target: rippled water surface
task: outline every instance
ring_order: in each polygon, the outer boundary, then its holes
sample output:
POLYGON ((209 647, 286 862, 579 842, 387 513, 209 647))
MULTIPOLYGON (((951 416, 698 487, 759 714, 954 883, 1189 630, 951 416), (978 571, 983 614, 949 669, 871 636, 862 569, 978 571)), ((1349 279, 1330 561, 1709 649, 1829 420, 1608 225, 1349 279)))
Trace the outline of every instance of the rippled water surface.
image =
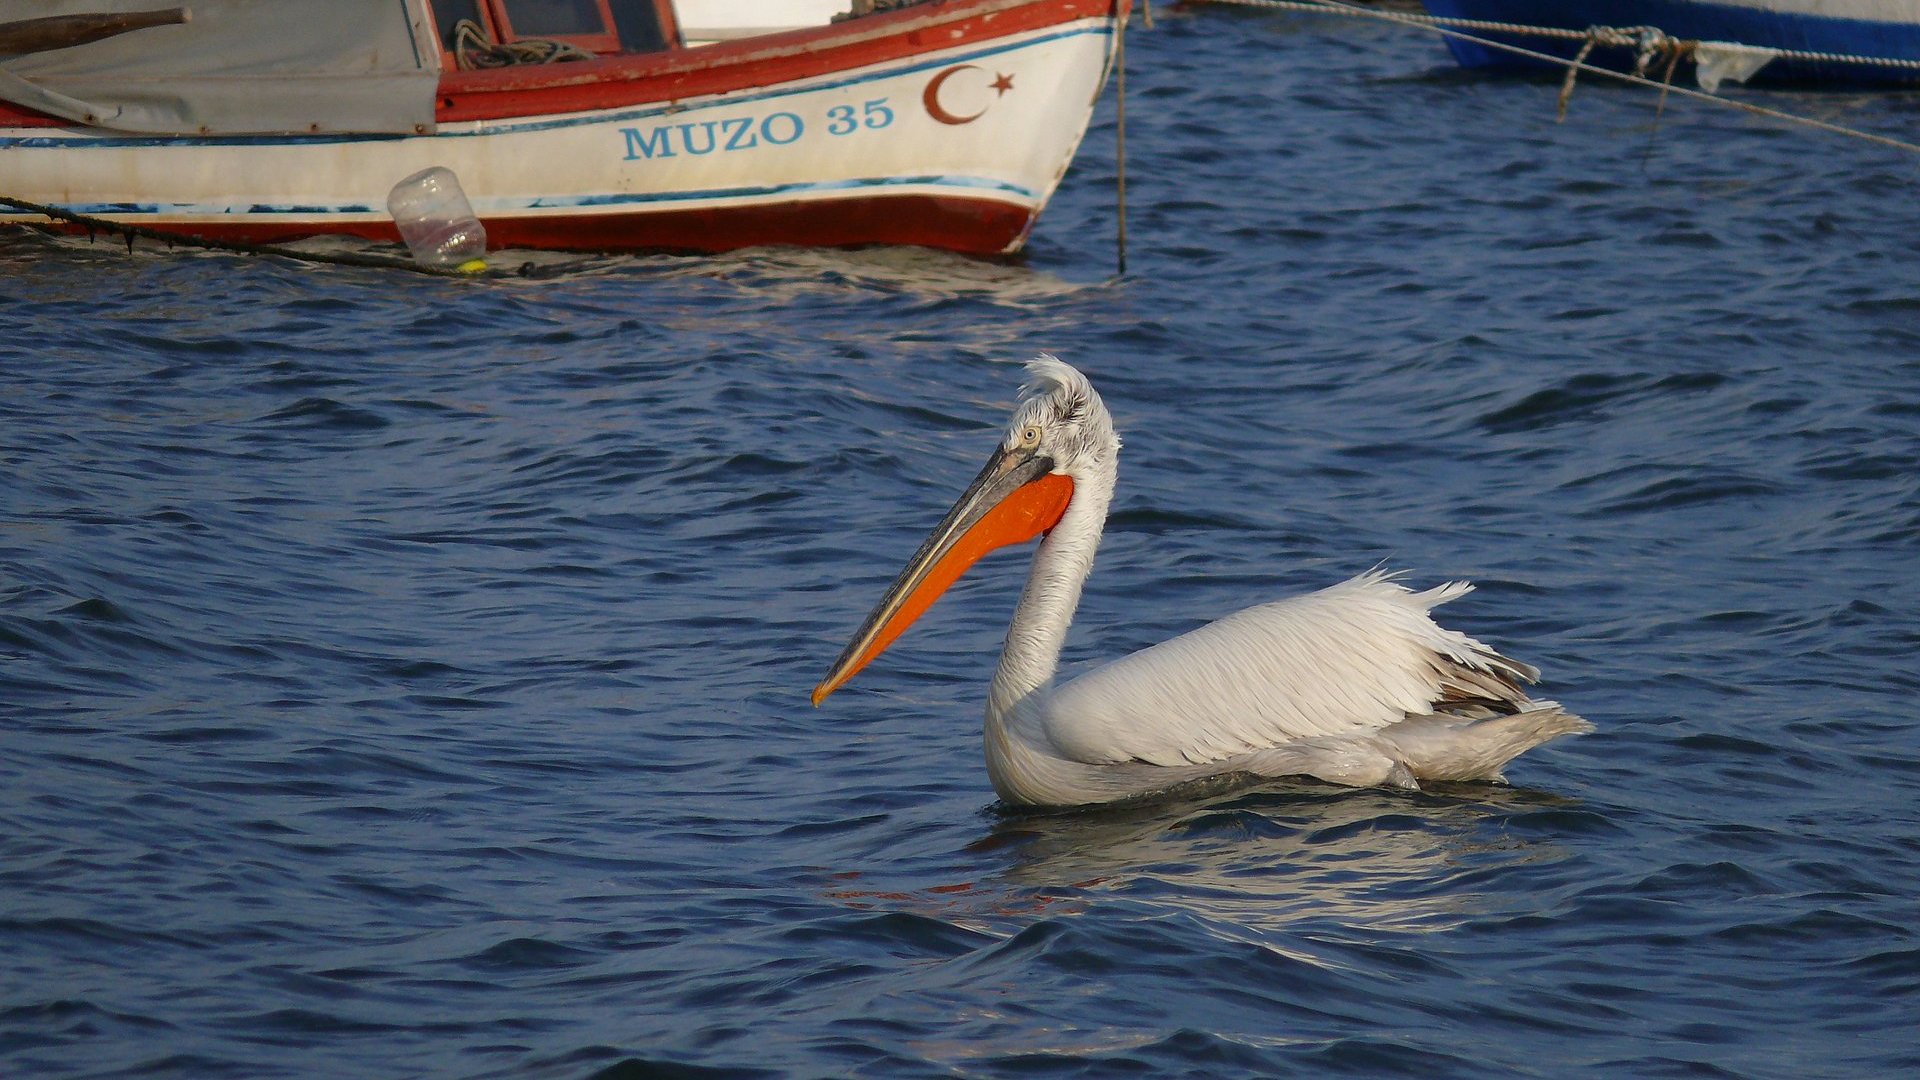
MULTIPOLYGON (((1130 274, 1112 281, 1112 96, 1025 260, 1002 265, 913 250, 541 262, 549 277, 464 283, 0 234, 0 1076, 19 1077, 1257 1076, 1898 1076, 1920 1069, 1920 200, 1911 156, 1675 101, 1655 132, 1649 95, 1584 83, 1556 126, 1553 83, 1463 77, 1431 38, 1343 22, 1210 10, 1165 13, 1129 50, 1130 274), (1477 580, 1446 619, 1546 669, 1546 688, 1599 727, 1521 758, 1507 787, 1462 785, 1407 796, 1288 783, 1103 813, 1024 817, 998 812, 979 757, 979 712, 1024 558, 998 555, 823 710, 806 695, 902 560, 985 458, 1029 355, 1045 348, 1088 370, 1127 440, 1115 515, 1069 649, 1070 664, 1122 654, 1253 601, 1327 584, 1384 561, 1423 582, 1477 580)), ((1910 139, 1920 115, 1911 96, 1772 94, 1751 98, 1910 139)))

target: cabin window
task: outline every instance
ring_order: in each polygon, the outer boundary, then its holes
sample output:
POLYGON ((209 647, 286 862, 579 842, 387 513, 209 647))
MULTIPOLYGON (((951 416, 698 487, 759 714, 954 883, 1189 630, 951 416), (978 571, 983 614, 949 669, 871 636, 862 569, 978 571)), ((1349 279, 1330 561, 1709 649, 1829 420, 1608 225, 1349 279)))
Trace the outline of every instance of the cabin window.
POLYGON ((450 67, 458 51, 457 25, 466 20, 476 24, 487 42, 507 44, 530 39, 563 42, 599 55, 654 52, 671 47, 677 36, 671 17, 657 0, 430 0, 437 30, 450 67))
POLYGON ((613 53, 621 51, 619 38, 605 0, 493 0, 497 12, 501 17, 502 39, 509 42, 525 39, 559 40, 596 53, 613 53))
POLYGON ((661 51, 672 47, 678 39, 678 32, 673 20, 672 3, 658 3, 654 0, 608 0, 624 51, 638 53, 661 51))
POLYGON ((506 5, 517 37, 562 37, 608 33, 610 17, 600 0, 510 0, 506 5))

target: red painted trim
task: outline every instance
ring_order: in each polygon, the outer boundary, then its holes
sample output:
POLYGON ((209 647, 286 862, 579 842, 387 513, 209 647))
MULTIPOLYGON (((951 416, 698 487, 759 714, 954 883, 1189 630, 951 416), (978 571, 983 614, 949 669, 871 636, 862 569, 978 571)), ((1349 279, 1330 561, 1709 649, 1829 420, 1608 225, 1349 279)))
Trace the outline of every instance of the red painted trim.
POLYGON ((1001 253, 1023 241, 1035 218, 1029 210, 1002 202, 957 197, 904 194, 710 209, 665 211, 589 218, 506 218, 487 221, 490 244, 575 250, 661 250, 711 252, 771 244, 830 247, 888 244, 918 245, 980 255, 1001 253))
POLYGON ((0 127, 13 128, 62 127, 71 127, 76 126, 74 121, 54 117, 4 101, 0 101, 0 127))
MULTIPOLYGON (((979 255, 1001 254, 1023 242, 1035 219, 1027 209, 1001 202, 963 197, 897 194, 701 209, 655 210, 587 216, 537 216, 486 218, 489 246, 588 251, 646 251, 715 252, 772 244, 831 247, 908 244, 979 255)), ((325 233, 397 242, 399 236, 391 222, 331 222, 321 219, 279 223, 183 223, 141 218, 138 223, 191 236, 272 244, 325 233)), ((87 231, 81 226, 61 226, 59 230, 79 236, 87 231)))

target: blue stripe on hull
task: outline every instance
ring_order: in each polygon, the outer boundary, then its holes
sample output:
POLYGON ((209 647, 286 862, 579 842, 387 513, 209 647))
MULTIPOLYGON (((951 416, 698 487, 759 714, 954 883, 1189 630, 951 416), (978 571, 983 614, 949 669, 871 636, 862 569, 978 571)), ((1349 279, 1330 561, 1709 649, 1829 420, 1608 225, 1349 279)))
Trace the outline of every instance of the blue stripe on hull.
MULTIPOLYGON (((1655 26, 1677 38, 1726 41, 1784 49, 1920 60, 1920 10, 1911 22, 1868 21, 1786 13, 1691 0, 1421 0, 1433 15, 1577 29, 1598 25, 1614 27, 1655 26)), ((1755 84, 1841 86, 1920 85, 1920 70, 1853 64, 1827 64, 1774 60, 1749 81, 1755 84)), ((1446 42, 1461 67, 1541 70, 1548 65, 1449 37, 1446 42)), ((1571 60, 1581 44, 1537 36, 1481 35, 1571 60)), ((1631 68, 1632 57, 1626 50, 1596 48, 1588 62, 1624 70, 1631 68)))
MULTIPOLYGON (((478 211, 481 218, 512 216, 530 211, 622 206, 647 207, 710 199, 747 199, 774 201, 801 196, 864 192, 903 187, 937 188, 956 195, 979 193, 1029 203, 1039 202, 1040 193, 1024 186, 988 178, 948 175, 926 175, 823 182, 803 182, 767 186, 646 193, 619 193, 557 197, 547 196, 524 200, 491 199, 478 211)), ((208 215, 233 215, 238 218, 271 220, 278 217, 292 217, 316 222, 333 215, 364 217, 375 212, 371 207, 355 204, 335 206, 292 206, 257 204, 245 207, 166 203, 76 203, 61 203, 65 210, 97 216, 205 219, 208 215)))

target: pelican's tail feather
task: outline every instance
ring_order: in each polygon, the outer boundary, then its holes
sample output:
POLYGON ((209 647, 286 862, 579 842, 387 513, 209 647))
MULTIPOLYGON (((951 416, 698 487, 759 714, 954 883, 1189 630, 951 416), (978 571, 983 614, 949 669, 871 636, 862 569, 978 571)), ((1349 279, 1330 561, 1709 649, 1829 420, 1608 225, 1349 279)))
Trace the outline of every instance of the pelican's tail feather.
POLYGON ((1413 775, 1422 780, 1457 781, 1504 779, 1501 770, 1509 761, 1536 746, 1562 736, 1584 734, 1594 730, 1592 724, 1551 701, 1529 701, 1521 711, 1479 719, 1441 714, 1410 717, 1381 731, 1378 736, 1392 745, 1413 775))

